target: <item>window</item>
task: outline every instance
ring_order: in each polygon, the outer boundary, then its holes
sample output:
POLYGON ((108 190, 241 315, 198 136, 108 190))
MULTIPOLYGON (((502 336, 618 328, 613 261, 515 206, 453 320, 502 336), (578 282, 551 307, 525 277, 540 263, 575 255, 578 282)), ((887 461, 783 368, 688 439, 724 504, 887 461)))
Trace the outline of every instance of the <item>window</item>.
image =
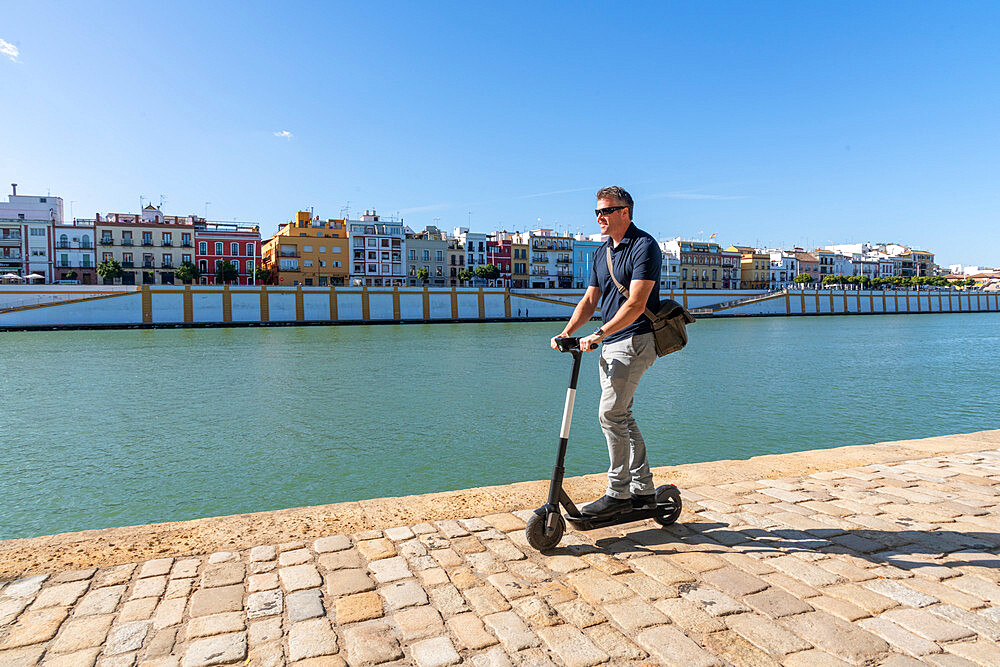
POLYGON ((172 253, 165 253, 162 257, 162 263, 163 267, 172 267, 172 253))
POLYGON ((423 252, 423 260, 428 262, 430 257, 430 253, 429 249, 424 249, 423 252))
POLYGON ((368 264, 368 273, 373 273, 373 274, 378 272, 378 266, 375 264, 368 264))
POLYGON ((207 254, 207 242, 199 242, 198 247, 198 252, 203 255, 207 254))
POLYGON ((215 270, 217 273, 223 263, 223 260, 217 260, 219 259, 215 260, 215 270))
POLYGON ((438 277, 442 277, 443 273, 443 267, 439 264, 436 268, 436 276, 438 277))
POLYGON ((30 230, 30 236, 46 236, 46 229, 42 228, 32 227, 30 230))
POLYGON ((152 232, 142 232, 142 241, 143 245, 152 245, 152 232))
POLYGON ((246 273, 252 275, 254 272, 254 262, 251 260, 247 260, 246 263, 246 273))
POLYGON ((191 261, 191 255, 189 254, 183 254, 182 257, 182 262, 190 263, 191 261))
POLYGON ((245 243, 245 256, 251 257, 255 256, 254 243, 245 243))
POLYGON ((390 266, 387 264, 382 264, 382 273, 385 274, 389 274, 390 272, 390 266))
POLYGON ((353 242, 353 247, 361 247, 363 248, 365 244, 363 238, 354 237, 353 242))
POLYGON ((239 244, 236 242, 232 242, 230 245, 230 254, 235 257, 239 257, 239 244))
POLYGON ((367 243, 368 247, 377 247, 377 239, 373 238, 369 238, 367 243))
POLYGON ((280 269, 286 271, 297 271, 299 267, 297 259, 281 258, 280 261, 280 269))
POLYGON ((305 247, 304 245, 303 251, 309 253, 313 252, 313 247, 310 245, 306 245, 305 247))
POLYGON ((377 260, 378 257, 377 252, 373 251, 368 251, 368 260, 377 260))
POLYGON ((199 272, 202 273, 206 273, 207 271, 207 261, 205 260, 199 260, 199 272))
POLYGON ((181 238, 182 236, 182 244, 185 246, 190 246, 191 244, 191 234, 189 233, 182 233, 181 238))
POLYGON ((335 267, 339 267, 338 268, 342 266, 340 261, 339 260, 335 260, 332 265, 335 267))
POLYGON ((221 242, 216 242, 214 245, 215 255, 222 255, 223 253, 223 243, 221 242))
POLYGON ((303 263, 305 267, 312 267, 313 265, 313 260, 309 259, 305 259, 303 263))
POLYGON ((443 261, 443 251, 441 250, 437 250, 436 253, 436 261, 440 262, 443 261))
POLYGON ((167 246, 172 245, 172 232, 162 232, 162 245, 167 246))
POLYGON ((385 251, 381 253, 381 258, 384 262, 385 261, 389 260, 389 252, 385 251))
POLYGON ((332 248, 331 246, 331 251, 333 254, 337 254, 341 253, 342 249, 340 246, 333 246, 332 248))
POLYGON ((322 267, 326 267, 326 261, 324 260, 319 260, 319 265, 322 269, 322 267))
POLYGON ((408 250, 408 259, 412 261, 416 259, 416 250, 412 248, 408 250))
POLYGON ((319 248, 318 252, 321 253, 325 253, 326 251, 326 246, 319 246, 319 248))
POLYGON ((88 268, 91 266, 90 259, 90 255, 85 253, 82 257, 82 262, 81 266, 84 268, 88 268))

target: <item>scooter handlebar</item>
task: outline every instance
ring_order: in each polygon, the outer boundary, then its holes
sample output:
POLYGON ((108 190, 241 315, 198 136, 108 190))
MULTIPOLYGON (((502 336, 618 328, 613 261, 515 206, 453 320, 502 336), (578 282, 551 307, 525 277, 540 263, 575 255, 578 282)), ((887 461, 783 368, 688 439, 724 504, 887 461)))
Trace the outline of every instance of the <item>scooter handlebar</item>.
MULTIPOLYGON (((581 338, 577 337, 557 337, 555 340, 560 352, 581 352, 580 345, 581 338)), ((597 345, 591 345, 590 350, 596 349, 597 345)))

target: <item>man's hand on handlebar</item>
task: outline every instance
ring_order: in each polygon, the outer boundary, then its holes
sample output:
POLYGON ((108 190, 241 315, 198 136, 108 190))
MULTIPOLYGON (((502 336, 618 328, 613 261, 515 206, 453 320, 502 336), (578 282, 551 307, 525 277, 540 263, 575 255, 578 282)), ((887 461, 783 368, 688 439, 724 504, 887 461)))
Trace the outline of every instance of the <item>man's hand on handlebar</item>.
POLYGON ((567 337, 569 334, 562 332, 550 340, 550 347, 554 350, 559 351, 558 343, 555 341, 559 338, 567 337))
POLYGON ((580 339, 579 344, 580 350, 584 352, 592 351, 597 349, 602 338, 594 335, 589 335, 580 339))

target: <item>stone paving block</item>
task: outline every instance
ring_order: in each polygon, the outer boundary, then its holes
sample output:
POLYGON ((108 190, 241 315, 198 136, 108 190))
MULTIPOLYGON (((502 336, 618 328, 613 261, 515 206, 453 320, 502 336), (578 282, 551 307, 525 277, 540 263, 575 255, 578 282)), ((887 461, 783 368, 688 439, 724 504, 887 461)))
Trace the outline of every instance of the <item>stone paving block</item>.
POLYGON ((345 550, 352 547, 352 543, 350 539, 347 535, 336 535, 319 538, 313 542, 313 549, 319 553, 325 553, 345 550))
POLYGON ((152 618, 153 626, 154 630, 160 630, 172 626, 180 624, 183 618, 183 614, 187 604, 187 600, 183 598, 165 599, 160 601, 152 618))
POLYGON ((1000 604, 1000 586, 978 576, 966 574, 947 581, 947 585, 952 587, 962 592, 979 598, 992 604, 1000 604))
POLYGON ((8 598, 4 599, 0 599, 0 628, 14 621, 24 610, 30 604, 31 600, 24 598, 8 598))
POLYGON ((110 630, 104 650, 104 655, 112 656, 137 650, 141 647, 151 627, 151 621, 136 621, 115 626, 110 630))
POLYGON ((496 558, 502 561, 513 561, 525 559, 525 554, 508 540, 502 539, 492 539, 485 543, 486 548, 494 554, 496 558))
POLYGON ((437 550, 450 548, 451 542, 436 531, 428 534, 420 534, 418 538, 419 542, 429 550, 437 550))
POLYGON ((602 623, 606 620, 605 614, 579 599, 574 599, 560 604, 556 604, 555 608, 560 615, 568 622, 573 625, 580 628, 585 628, 602 623))
POLYGON ((511 600, 521 597, 527 596, 531 594, 531 587, 528 583, 509 573, 505 572, 498 574, 490 575, 487 579, 506 599, 511 600))
POLYGON ((619 582, 623 583, 636 594, 648 601, 653 601, 669 597, 677 597, 678 593, 677 586, 666 585, 659 582, 644 574, 637 572, 631 572, 631 573, 615 576, 619 582))
POLYGON ((379 583, 384 584, 414 576, 407 566, 405 559, 397 556, 369 563, 368 568, 375 580, 379 583))
POLYGON ((0 643, 0 651, 27 646, 49 640, 54 637, 60 626, 67 616, 70 609, 63 607, 53 607, 39 610, 24 612, 10 628, 6 637, 0 643))
POLYGON ((608 660, 610 656, 599 648, 578 628, 567 625, 543 628, 538 630, 538 634, 550 651, 557 655, 563 663, 570 667, 588 667, 600 664, 608 660))
POLYGON ((671 625, 664 625, 645 629, 637 635, 636 640, 660 664, 681 667, 720 667, 724 664, 720 659, 708 652, 686 636, 679 630, 671 625))
POLYGON ((276 573, 272 572, 270 573, 258 574, 249 576, 247 589, 250 593, 278 588, 278 578, 276 573))
MULTIPOLYGON (((97 570, 96 566, 95 568, 90 568, 65 571, 54 575, 50 578, 49 583, 54 584, 92 579, 97 570)), ((0 591, 2 591, 4 585, 0 584, 0 591)))
POLYGON ((126 585, 117 585, 92 590, 81 599, 76 606, 74 615, 79 616, 93 614, 104 614, 113 612, 116 608, 120 600, 126 589, 126 585))
POLYGON ((819 590, 781 572, 761 576, 772 586, 779 588, 801 599, 806 599, 820 594, 819 590))
POLYGON ((369 561, 375 561, 396 556, 397 553, 396 548, 392 541, 385 538, 378 538, 380 539, 362 541, 358 542, 357 549, 364 558, 369 561))
POLYGON ((336 621, 338 625, 375 619, 383 617, 383 600, 376 592, 363 592, 338 598, 334 604, 336 621))
POLYGON ((860 607, 872 615, 877 615, 889 609, 899 606, 897 601, 891 598, 875 592, 856 584, 841 584, 823 589, 823 594, 847 601, 860 607))
POLYGON ((410 560, 422 556, 427 556, 429 549, 421 542, 419 538, 414 538, 404 541, 397 545, 398 554, 410 560))
POLYGON ((439 521, 435 521, 434 524, 440 532, 448 538, 452 539, 468 535, 470 533, 455 520, 441 520, 439 521))
POLYGON ((885 612, 880 618, 887 619, 920 636, 935 642, 943 642, 956 641, 972 637, 975 632, 932 613, 925 609, 916 609, 900 608, 885 612))
MULTIPOLYGON (((283 610, 283 597, 282 592, 278 589, 251 593, 247 598, 247 616, 252 619, 281 614, 283 610)), ((192 615, 195 615, 192 610, 192 615)))
POLYGON ((443 568, 435 567, 417 571, 417 575, 423 585, 428 588, 451 583, 447 573, 443 568))
POLYGON ((616 661, 639 660, 647 657, 647 653, 607 622, 584 628, 584 634, 602 651, 609 655, 613 665, 616 661))
POLYGON ((333 573, 327 576, 326 590, 326 594, 332 598, 375 590, 375 583, 368 577, 364 570, 358 569, 345 569, 333 573))
POLYGON ((446 617, 469 611, 469 608, 461 594, 455 586, 445 583, 445 585, 437 586, 428 590, 427 593, 432 604, 446 617))
POLYGON ((468 567, 457 567, 447 572, 450 580, 459 590, 464 590, 468 588, 476 587, 481 585, 485 582, 468 567))
POLYGON ((211 564, 206 567, 202 575, 200 585, 201 588, 207 588, 240 584, 244 581, 245 571, 243 564, 238 562, 226 562, 228 563, 211 564))
POLYGON ((261 562, 251 562, 248 566, 248 572, 251 574, 259 574, 271 572, 275 572, 277 565, 276 560, 261 562))
POLYGON ((730 630, 714 633, 701 638, 701 644, 711 652, 729 663, 740 666, 751 665, 755 667, 781 667, 781 663, 758 648, 734 632, 730 630))
MULTIPOLYGON (((95 648, 83 649, 72 653, 64 654, 55 654, 50 651, 47 654, 44 663, 44 667, 93 667, 101 650, 100 646, 95 648)), ((2 664, 9 664, 5 662, 2 664)))
POLYGON ((320 589, 307 589, 289 594, 285 597, 285 605, 288 610, 288 617, 291 622, 296 622, 325 615, 324 607, 322 601, 322 594, 320 589))
POLYGON ((462 555, 477 553, 482 553, 486 551, 486 547, 475 537, 470 535, 465 537, 456 538, 451 540, 451 548, 462 555))
POLYGON ((228 664, 245 659, 247 652, 246 633, 235 633, 237 634, 222 635, 196 640, 189 645, 186 653, 181 663, 182 667, 205 667, 212 665, 228 664))
POLYGON ((514 652, 540 645, 540 641, 519 616, 512 611, 508 611, 484 616, 483 621, 493 634, 497 636, 504 648, 509 652, 514 652))
POLYGON ((30 646, 8 650, 0 650, 0 663, 7 667, 32 667, 37 664, 45 650, 45 646, 30 646))
POLYGON ((755 646, 769 654, 777 656, 782 656, 812 648, 811 644, 765 617, 755 614, 750 613, 732 615, 725 617, 725 622, 729 628, 755 646))
MULTIPOLYGON (((284 667, 286 663, 282 643, 278 641, 273 641, 257 645, 250 643, 248 647, 248 664, 257 667, 284 667)), ((341 667, 346 664, 342 659, 335 661, 336 656, 327 656, 332 661, 323 667, 341 667)), ((312 660, 298 661, 297 666, 306 667, 312 660)))
POLYGON ((809 604, 819 610, 826 612, 850 622, 869 617, 871 614, 865 610, 849 601, 833 596, 821 595, 809 599, 809 604))
POLYGON ((533 596, 528 597, 522 597, 511 601, 511 605, 517 614, 532 626, 550 626, 559 624, 561 621, 559 615, 546 601, 539 597, 533 596))
POLYGON ((243 587, 239 585, 194 591, 190 599, 189 613, 193 617, 208 615, 225 612, 238 611, 243 610, 243 587))
POLYGON ((283 587, 286 592, 292 592, 300 590, 319 587, 322 583, 321 577, 315 565, 311 564, 301 564, 301 565, 279 568, 277 571, 283 587))
POLYGON ((726 562, 716 554, 699 551, 692 551, 669 554, 665 557, 672 562, 687 571, 699 574, 726 566, 726 562))
POLYGON ((137 580, 134 586, 129 599, 133 600, 146 597, 157 597, 162 596, 165 590, 167 582, 167 577, 161 575, 137 580))
POLYGON ((493 635, 487 632, 481 619, 475 613, 462 613, 448 619, 446 623, 461 648, 476 650, 495 645, 499 642, 493 635))
POLYGON ((841 577, 844 581, 851 582, 859 582, 873 579, 876 576, 868 569, 859 567, 851 563, 840 557, 835 557, 816 562, 816 566, 841 577))
POLYGON ((417 642, 411 646, 411 654, 418 667, 442 667, 459 663, 461 658, 454 648, 449 638, 441 636, 417 642))
POLYGON ((293 661, 334 654, 339 650, 337 638, 327 618, 318 618, 291 624, 288 634, 288 641, 289 659, 293 661))
POLYGON ((98 588, 108 586, 115 586, 128 583, 132 575, 136 568, 136 564, 131 563, 104 568, 100 568, 95 576, 93 587, 98 588))
POLYGON ((865 582, 860 585, 869 590, 891 599, 903 605, 919 608, 928 606, 937 603, 937 599, 908 587, 894 580, 878 579, 865 582))
POLYGON ((251 647, 283 638, 282 623, 282 619, 278 617, 270 617, 265 619, 252 621, 249 623, 248 632, 248 642, 251 647))
POLYGON ((704 634, 725 630, 726 626, 722 619, 710 615, 695 603, 683 598, 670 598, 655 603, 654 607, 664 613, 678 626, 689 632, 704 634))
POLYGON ((379 592, 385 600, 389 607, 395 610, 416 606, 428 604, 427 594, 417 581, 413 579, 408 579, 389 584, 380 588, 379 592))
POLYGON ((282 552, 278 558, 278 567, 286 567, 304 564, 312 560, 312 554, 310 550, 306 548, 301 548, 282 552))
POLYGON ((408 557, 410 569, 413 572, 419 577, 422 571, 430 569, 442 569, 437 561, 432 557, 428 555, 426 556, 420 556, 410 559, 408 557))
POLYGON ((749 610, 746 607, 727 595, 711 587, 699 584, 681 584, 678 589, 682 597, 697 604, 711 615, 717 617, 749 610))
POLYGON ((940 581, 916 577, 907 581, 905 585, 913 589, 937 599, 943 603, 969 610, 978 609, 984 607, 984 601, 976 597, 954 589, 940 581))
POLYGON ((566 582, 576 590, 579 595, 592 604, 599 605, 607 602, 628 599, 632 593, 628 587, 620 583, 610 576, 593 569, 569 573, 565 578, 566 582))
POLYGON ((551 580, 551 576, 540 567, 533 562, 525 560, 519 561, 508 561, 506 564, 509 571, 520 578, 533 584, 537 584, 551 580))
POLYGON ((897 650, 918 657, 934 653, 939 653, 943 650, 936 643, 916 635, 900 626, 882 617, 863 619, 858 625, 864 629, 880 637, 897 650))
POLYGON ((49 647, 50 653, 69 653, 93 647, 101 647, 104 643, 114 618, 112 614, 93 615, 72 619, 63 626, 62 630, 49 647))
POLYGON ((837 657, 853 664, 861 664, 876 659, 889 650, 888 644, 880 638, 848 622, 821 611, 816 611, 783 618, 778 621, 795 634, 821 649, 837 657))
POLYGON ((209 563, 212 564, 236 561, 239 561, 239 554, 231 551, 222 551, 213 553, 209 557, 209 563))
POLYGON ((136 576, 140 578, 155 576, 167 575, 170 571, 174 561, 174 558, 159 558, 145 562, 136 576))
POLYGON ((740 597, 760 592, 768 588, 769 584, 760 578, 746 573, 734 567, 727 566, 722 568, 705 572, 700 577, 702 581, 734 597, 740 597))
POLYGON ((746 596, 743 602, 756 612, 774 619, 814 610, 811 605, 784 591, 776 588, 770 588, 759 593, 746 596))
POLYGON ((1000 642, 1000 624, 981 615, 949 604, 942 604, 926 608, 932 613, 943 618, 975 632, 982 637, 995 642, 1000 642))
POLYGON ((475 667, 513 667, 513 663, 501 647, 495 647, 476 655, 472 656, 471 663, 475 667))
POLYGON ((663 556, 649 556, 631 559, 629 562, 630 567, 666 585, 671 585, 694 581, 694 576, 689 572, 679 567, 663 556))
POLYGON ((174 562, 169 575, 171 579, 192 578, 196 576, 201 562, 197 559, 182 559, 174 562))
POLYGON ((728 563, 749 574, 757 576, 773 573, 776 570, 764 561, 753 558, 737 551, 731 551, 731 552, 720 554, 720 557, 728 563))
POLYGON ((485 551, 480 553, 471 553, 465 554, 465 559, 475 571, 485 575, 501 573, 505 571, 506 567, 491 553, 485 551))
POLYGON ((183 579, 173 579, 169 580, 165 591, 163 597, 168 599, 177 598, 185 598, 190 595, 193 585, 194 580, 189 578, 183 579))
POLYGON ((356 569, 365 567, 365 562, 356 548, 321 554, 318 559, 321 566, 327 570, 334 571, 344 569, 356 569))
POLYGON ((422 523, 411 526, 412 529, 415 534, 420 535, 432 533, 436 533, 437 529, 429 523, 422 523))
POLYGON ((394 613, 393 618, 404 640, 411 641, 445 634, 445 629, 440 613, 431 606, 428 605, 410 608, 394 613))
POLYGON ((783 667, 845 667, 851 664, 819 649, 813 649, 797 653, 786 656, 782 661, 783 667))
POLYGON ((842 577, 803 560, 793 555, 785 555, 770 559, 768 563, 783 573, 812 587, 819 587, 837 584, 844 581, 842 577))
POLYGON ((558 555, 547 559, 545 566, 550 571, 564 574, 570 572, 587 569, 591 566, 580 557, 567 555, 558 555))
POLYGON ((263 562, 276 560, 277 554, 277 550, 275 546, 271 545, 266 545, 254 547, 250 550, 249 559, 252 562, 263 562))
POLYGON ((387 539, 397 542, 410 539, 414 537, 414 532, 409 526, 398 526, 386 529, 385 529, 384 534, 387 539))
POLYGON ((481 616, 505 611, 511 608, 507 600, 492 586, 478 586, 461 591, 475 613, 481 616))
POLYGON ((199 617, 191 619, 186 628, 186 638, 190 639, 221 634, 233 633, 243 631, 245 627, 242 612, 226 612, 221 614, 199 617))
POLYGON ((980 640, 972 642, 961 642, 945 645, 945 650, 954 655, 964 659, 976 665, 989 666, 995 665, 999 662, 997 656, 1000 655, 1000 645, 986 640, 980 640))
POLYGON ((71 582, 54 585, 43 589, 37 596, 31 606, 31 609, 39 609, 47 607, 60 606, 69 606, 74 604, 86 591, 90 584, 89 581, 84 580, 82 581, 71 582))
POLYGON ((150 620, 158 603, 158 599, 150 597, 130 601, 124 604, 118 615, 117 622, 122 623, 140 620, 150 620))

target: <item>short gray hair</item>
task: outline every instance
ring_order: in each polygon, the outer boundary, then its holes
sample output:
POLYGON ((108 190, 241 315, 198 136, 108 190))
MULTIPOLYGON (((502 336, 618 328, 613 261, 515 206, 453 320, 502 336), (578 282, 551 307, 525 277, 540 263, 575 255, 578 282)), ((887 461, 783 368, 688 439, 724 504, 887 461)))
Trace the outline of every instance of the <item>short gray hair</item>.
POLYGON ((634 220, 634 209, 633 200, 630 194, 623 188, 619 186, 609 186, 601 189, 597 192, 596 199, 612 199, 616 201, 621 205, 627 206, 629 210, 629 219, 634 220))

